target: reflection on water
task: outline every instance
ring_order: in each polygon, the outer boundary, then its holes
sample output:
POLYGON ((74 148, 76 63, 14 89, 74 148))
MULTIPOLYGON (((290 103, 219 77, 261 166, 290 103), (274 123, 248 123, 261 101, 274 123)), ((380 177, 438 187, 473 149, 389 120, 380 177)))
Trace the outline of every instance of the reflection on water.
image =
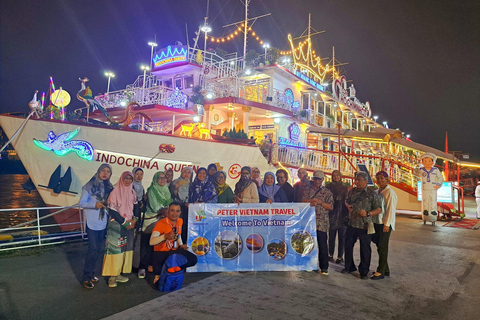
MULTIPOLYGON (((46 207, 44 203, 36 190, 33 190, 30 194, 22 188, 21 184, 25 183, 28 179, 28 175, 13 174, 15 175, 0 175, 0 209, 13 208, 46 207)), ((20 211, 0 212, 0 228, 9 227, 16 224, 31 220, 36 218, 36 210, 30 211, 20 211)))

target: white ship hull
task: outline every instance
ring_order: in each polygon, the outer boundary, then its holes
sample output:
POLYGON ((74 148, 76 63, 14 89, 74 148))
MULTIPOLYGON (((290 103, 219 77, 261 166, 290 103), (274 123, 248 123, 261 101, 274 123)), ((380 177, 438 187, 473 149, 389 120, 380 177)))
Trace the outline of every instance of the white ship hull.
MULTIPOLYGON (((115 184, 123 171, 131 171, 134 167, 139 166, 144 168, 144 177, 143 184, 147 188, 150 184, 155 172, 170 169, 174 170, 174 178, 179 176, 183 166, 193 166, 195 171, 198 167, 206 167, 211 163, 218 163, 228 176, 227 181, 231 186, 239 176, 241 166, 257 166, 264 172, 272 169, 258 147, 182 137, 170 135, 138 131, 124 130, 108 127, 75 124, 58 121, 36 120, 30 119, 12 142, 15 149, 44 202, 49 206, 71 206, 78 203, 83 185, 88 182, 102 163, 109 163, 114 171, 111 180, 115 184), (89 142, 94 150, 93 157, 90 161, 82 158, 72 151, 62 156, 56 154, 52 151, 43 149, 34 144, 34 139, 43 141, 47 140, 49 132, 53 131, 57 137, 62 133, 75 131, 78 127, 78 133, 70 140, 80 140, 89 142), (55 193, 50 189, 41 186, 47 186, 51 176, 59 164, 62 166, 62 176, 70 166, 72 170, 72 181, 69 192, 55 193), (158 153, 160 144, 174 145, 176 150, 172 153, 158 153)), ((0 115, 0 125, 10 139, 20 127, 26 118, 4 115, 0 115)))

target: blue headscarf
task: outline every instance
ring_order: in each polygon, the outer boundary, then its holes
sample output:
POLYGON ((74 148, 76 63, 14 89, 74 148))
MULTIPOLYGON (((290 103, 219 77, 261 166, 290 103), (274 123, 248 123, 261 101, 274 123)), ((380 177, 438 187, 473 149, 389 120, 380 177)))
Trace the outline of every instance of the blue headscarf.
POLYGON ((266 172, 264 176, 263 182, 262 186, 258 189, 259 194, 261 194, 271 200, 274 201, 274 197, 275 195, 281 187, 275 184, 275 175, 271 172, 266 172), (274 180, 274 184, 270 186, 267 186, 265 182, 268 175, 272 176, 274 180))
POLYGON ((217 193, 213 181, 208 178, 208 172, 206 168, 202 167, 197 170, 197 174, 194 181, 190 184, 189 199, 189 203, 199 202, 210 203, 217 203, 217 193), (198 180, 198 176, 201 171, 205 171, 207 177, 202 181, 198 180))

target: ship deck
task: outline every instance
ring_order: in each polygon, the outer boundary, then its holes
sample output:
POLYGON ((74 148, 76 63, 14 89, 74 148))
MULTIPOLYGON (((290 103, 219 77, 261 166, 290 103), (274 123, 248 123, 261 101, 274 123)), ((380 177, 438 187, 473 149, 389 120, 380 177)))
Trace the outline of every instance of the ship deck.
MULTIPOLYGON (((358 319, 472 319, 477 317, 480 294, 480 231, 443 227, 446 222, 439 221, 435 227, 424 225, 418 217, 398 215, 396 229, 391 238, 389 260, 392 276, 382 281, 360 280, 357 272, 346 276, 340 273, 343 266, 331 263, 328 276, 322 276, 315 272, 306 272, 188 273, 185 277, 184 288, 171 294, 160 293, 149 286, 151 278, 139 279, 132 274, 128 283, 120 283, 117 288, 110 288, 102 278, 93 290, 84 289, 79 283, 86 251, 86 243, 76 243, 35 251, 28 251, 0 257, 0 319, 99 319, 107 317, 111 319, 156 319, 160 317, 172 319, 317 319, 321 316, 325 319, 353 318, 358 319), (369 299, 359 298, 367 295, 369 299)), ((474 202, 470 197, 466 218, 474 218, 474 202)), ((372 243, 372 268, 377 265, 377 256, 372 243)), ((354 255, 357 260, 359 255, 357 247, 354 255)))

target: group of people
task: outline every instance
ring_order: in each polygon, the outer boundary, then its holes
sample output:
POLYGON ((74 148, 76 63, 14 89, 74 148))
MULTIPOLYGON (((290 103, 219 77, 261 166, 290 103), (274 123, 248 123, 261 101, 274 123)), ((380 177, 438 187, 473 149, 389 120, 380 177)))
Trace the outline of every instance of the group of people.
POLYGON ((111 183, 112 167, 107 164, 102 164, 95 175, 83 188, 79 204, 84 210, 88 240, 88 248, 82 280, 84 287, 91 289, 98 280, 94 270, 106 237, 106 250, 103 262, 102 276, 109 277, 108 287, 116 287, 119 282, 126 282, 130 279, 123 275, 132 272, 133 251, 135 246, 135 236, 140 234, 140 258, 138 277, 145 278, 147 271, 154 273, 154 283, 159 279, 163 264, 172 253, 184 255, 187 261, 183 269, 196 264, 197 257, 187 250, 188 203, 245 203, 306 202, 315 207, 320 274, 328 275, 328 262, 342 263, 345 251, 345 268, 342 273, 352 272, 356 270, 353 260, 353 249, 356 239, 360 239, 361 262, 359 268, 361 277, 365 279, 369 270, 371 255, 370 241, 374 241, 377 245, 380 258, 379 266, 371 278, 379 279, 389 275, 387 259, 389 235, 395 224, 396 195, 388 185, 388 175, 382 170, 377 175, 378 193, 374 192, 367 187, 367 175, 359 171, 355 178, 355 187, 351 190, 343 183, 340 171, 333 171, 331 183, 323 187, 325 176, 322 171, 316 170, 310 180, 304 167, 298 170, 299 181, 291 186, 288 173, 285 169, 265 173, 262 178, 259 168, 246 166, 241 168, 239 180, 232 189, 226 182, 227 174, 217 168, 217 164, 211 164, 206 168, 198 168, 195 177, 192 167, 184 167, 176 180, 172 170, 156 172, 146 192, 142 184, 144 170, 138 167, 123 173, 114 187, 111 183), (336 238, 338 238, 337 258, 334 259, 336 238))

